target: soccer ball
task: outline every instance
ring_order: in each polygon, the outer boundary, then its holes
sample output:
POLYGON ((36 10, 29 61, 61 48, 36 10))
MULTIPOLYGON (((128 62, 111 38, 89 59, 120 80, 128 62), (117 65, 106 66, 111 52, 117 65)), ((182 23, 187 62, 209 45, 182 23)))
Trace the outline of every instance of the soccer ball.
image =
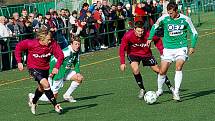
POLYGON ((146 94, 144 95, 144 99, 147 104, 152 104, 156 102, 157 98, 156 92, 152 91, 150 91, 146 92, 146 94))

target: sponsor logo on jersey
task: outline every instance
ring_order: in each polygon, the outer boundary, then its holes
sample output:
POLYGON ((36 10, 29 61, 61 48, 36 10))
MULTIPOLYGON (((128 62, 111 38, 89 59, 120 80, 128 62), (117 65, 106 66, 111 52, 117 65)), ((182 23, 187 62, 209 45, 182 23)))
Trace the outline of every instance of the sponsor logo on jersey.
POLYGON ((132 47, 146 47, 147 45, 143 43, 138 44, 140 43, 136 44, 133 44, 132 47))
POLYGON ((184 34, 183 33, 184 25, 179 25, 169 24, 168 27, 169 35, 172 36, 176 36, 184 34))
POLYGON ((50 54, 52 53, 47 53, 49 54, 43 54, 41 55, 37 54, 33 54, 33 57, 38 58, 45 58, 52 55, 50 54))

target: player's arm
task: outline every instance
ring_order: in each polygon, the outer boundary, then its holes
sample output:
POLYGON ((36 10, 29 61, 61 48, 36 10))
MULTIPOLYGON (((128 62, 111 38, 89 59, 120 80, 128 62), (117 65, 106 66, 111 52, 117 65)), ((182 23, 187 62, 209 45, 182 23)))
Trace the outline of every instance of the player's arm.
POLYGON ((165 17, 169 16, 165 14, 166 15, 161 16, 152 27, 150 31, 149 38, 148 36, 147 46, 150 46, 150 44, 155 34, 157 28, 159 28, 159 27, 162 23, 162 22, 165 18, 165 17))
POLYGON ((192 32, 191 37, 191 47, 189 49, 189 54, 191 54, 195 52, 196 43, 197 43, 198 34, 190 18, 188 18, 187 21, 188 25, 188 29, 191 34, 192 32))
POLYGON ((80 73, 80 55, 78 55, 78 58, 76 62, 75 60, 74 67, 76 73, 80 73))
POLYGON ((21 72, 23 70, 22 57, 22 53, 23 51, 28 49, 28 44, 29 46, 28 41, 29 40, 24 40, 20 42, 16 45, 15 52, 15 57, 18 64, 18 68, 21 72))
POLYGON ((125 60, 125 52, 127 48, 128 43, 128 39, 126 35, 127 34, 125 34, 122 39, 119 49, 120 63, 120 70, 123 71, 124 71, 126 67, 125 60))
POLYGON ((56 64, 52 71, 52 74, 57 74, 60 67, 64 59, 64 55, 63 52, 60 47, 57 43, 58 42, 54 42, 53 45, 53 54, 54 56, 57 60, 56 64))

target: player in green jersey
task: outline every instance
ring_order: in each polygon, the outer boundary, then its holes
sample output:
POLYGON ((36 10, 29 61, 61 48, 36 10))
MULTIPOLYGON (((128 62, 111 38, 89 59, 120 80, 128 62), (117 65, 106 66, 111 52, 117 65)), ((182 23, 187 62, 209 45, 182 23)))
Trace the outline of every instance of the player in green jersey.
POLYGON ((173 99, 179 101, 180 101, 179 90, 182 80, 182 68, 189 55, 194 53, 198 34, 190 18, 182 14, 178 13, 178 7, 176 3, 172 2, 170 2, 167 6, 167 8, 168 14, 161 16, 153 26, 151 29, 149 39, 148 37, 147 45, 149 46, 153 37, 155 33, 155 31, 159 26, 163 26, 164 30, 163 44, 164 46, 163 54, 161 57, 161 67, 158 77, 158 91, 156 92, 159 97, 163 92, 162 88, 163 84, 164 83, 168 68, 170 67, 171 63, 175 61, 176 63, 175 76, 174 81, 175 79, 175 89, 173 93, 173 99), (191 45, 188 51, 188 48, 187 32, 188 30, 191 34, 191 45))
MULTIPOLYGON (((80 38, 78 37, 73 37, 71 40, 71 45, 63 49, 64 56, 64 60, 59 70, 58 74, 54 75, 50 72, 49 83, 51 86, 51 90, 52 90, 55 97, 56 98, 57 98, 59 89, 64 86, 63 85, 65 80, 75 80, 73 81, 72 81, 70 86, 67 90, 63 96, 64 100, 71 102, 76 102, 72 96, 71 95, 74 90, 80 85, 83 79, 83 77, 80 73, 80 67, 79 69, 80 61, 79 57, 80 55, 79 51, 80 49, 80 38)), ((50 63, 50 70, 55 67, 54 66, 56 62, 56 58, 54 57, 52 57, 50 63)), ((44 101, 48 101, 46 96, 44 95, 38 100, 44 101)), ((29 93, 29 97, 30 99, 35 96, 31 93, 29 93)))

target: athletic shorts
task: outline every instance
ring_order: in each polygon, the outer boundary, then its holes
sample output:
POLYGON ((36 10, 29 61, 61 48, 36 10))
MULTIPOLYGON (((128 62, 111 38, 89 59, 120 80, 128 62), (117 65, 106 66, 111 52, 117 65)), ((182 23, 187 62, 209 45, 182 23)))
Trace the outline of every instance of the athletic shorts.
POLYGON ((161 60, 163 60, 171 63, 179 59, 181 59, 185 61, 188 59, 188 54, 187 56, 188 48, 186 47, 181 47, 183 48, 172 49, 168 49, 164 48, 163 51, 163 55, 161 56, 161 60))
POLYGON ((141 60, 143 65, 144 66, 153 66, 157 65, 157 62, 155 58, 153 57, 155 56, 145 57, 138 56, 132 55, 128 55, 127 57, 131 65, 132 62, 136 62, 140 63, 141 60))
POLYGON ((70 71, 66 74, 65 73, 65 77, 57 80, 52 81, 54 80, 52 78, 48 78, 49 83, 52 91, 53 91, 54 94, 58 93, 58 90, 63 87, 65 79, 66 80, 70 80, 72 77, 73 76, 77 73, 76 72, 72 70, 70 71))
POLYGON ((32 68, 30 68, 29 71, 30 74, 35 80, 36 81, 40 84, 40 81, 44 78, 48 79, 49 74, 49 70, 44 70, 32 68))

